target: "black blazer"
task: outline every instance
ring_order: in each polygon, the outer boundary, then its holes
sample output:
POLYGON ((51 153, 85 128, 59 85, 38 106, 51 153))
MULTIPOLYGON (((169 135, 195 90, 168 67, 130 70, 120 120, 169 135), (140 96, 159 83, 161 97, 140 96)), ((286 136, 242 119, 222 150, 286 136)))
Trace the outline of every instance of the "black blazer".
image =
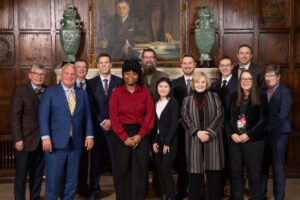
POLYGON ((93 119, 94 123, 93 123, 95 128, 100 128, 100 130, 104 131, 100 125, 101 122, 105 119, 109 119, 109 114, 108 109, 109 99, 113 89, 120 86, 122 82, 122 79, 116 76, 112 75, 111 76, 111 77, 108 88, 108 95, 105 95, 105 93, 102 82, 100 76, 97 76, 87 81, 87 85, 86 89, 89 96, 89 97, 93 119))
MULTIPOLYGON (((264 68, 257 65, 251 62, 249 67, 249 71, 252 73, 253 73, 254 77, 256 80, 259 88, 261 88, 265 87, 264 74, 264 68)), ((234 67, 232 71, 233 76, 234 76, 238 79, 239 79, 238 74, 239 65, 238 65, 234 66, 234 67)))
POLYGON ((213 92, 219 93, 218 94, 222 102, 223 107, 224 107, 225 114, 226 116, 226 111, 229 110, 231 104, 232 98, 236 95, 237 91, 238 84, 238 80, 236 77, 232 76, 227 84, 225 88, 224 94, 223 95, 221 89, 222 83, 222 79, 216 81, 211 84, 211 86, 210 90, 213 92))
POLYGON ((155 124, 153 130, 152 128, 152 133, 154 136, 153 144, 159 141, 160 140, 164 145, 171 146, 171 145, 175 140, 176 136, 176 132, 178 125, 179 112, 179 108, 178 103, 176 99, 172 97, 169 101, 164 109, 161 114, 160 118, 159 120, 155 111, 155 124), (158 130, 159 128, 159 134, 157 134, 158 130))
MULTIPOLYGON (((179 104, 180 109, 181 111, 181 108, 184 97, 188 96, 186 85, 186 82, 184 76, 182 76, 172 81, 173 96, 175 97, 179 104)), ((190 94, 192 94, 192 89, 190 89, 190 94)))
MULTIPOLYGON (((267 98, 265 94, 261 93, 260 98, 260 105, 252 106, 250 101, 247 107, 245 115, 246 115, 246 129, 247 129, 246 133, 250 139, 250 141, 254 141, 264 139, 265 133, 264 131, 267 124, 268 112, 268 103, 267 98)), ((226 125, 225 127, 227 136, 231 139, 231 135, 235 133, 237 133, 237 123, 238 117, 240 113, 240 107, 237 107, 236 104, 235 98, 232 102, 230 108, 230 115, 229 117, 227 116, 225 121, 226 125)))

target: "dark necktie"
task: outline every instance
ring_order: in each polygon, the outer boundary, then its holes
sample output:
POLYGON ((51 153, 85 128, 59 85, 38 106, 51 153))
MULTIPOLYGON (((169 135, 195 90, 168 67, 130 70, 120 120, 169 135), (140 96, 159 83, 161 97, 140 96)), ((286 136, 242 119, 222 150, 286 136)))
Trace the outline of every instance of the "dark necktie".
POLYGON ((227 80, 223 80, 221 89, 221 93, 222 97, 226 94, 224 94, 225 92, 227 82, 227 80))
POLYGON ((108 79, 104 79, 103 82, 104 80, 104 87, 105 95, 109 94, 108 93, 108 79))
POLYGON ((190 81, 192 80, 188 79, 186 81, 187 94, 190 95, 190 89, 191 85, 190 87, 190 81))
POLYGON ((80 87, 82 90, 83 86, 83 82, 80 81, 80 87))
POLYGON ((42 94, 44 92, 44 88, 42 87, 38 89, 39 88, 36 88, 34 89, 34 93, 37 95, 42 94))

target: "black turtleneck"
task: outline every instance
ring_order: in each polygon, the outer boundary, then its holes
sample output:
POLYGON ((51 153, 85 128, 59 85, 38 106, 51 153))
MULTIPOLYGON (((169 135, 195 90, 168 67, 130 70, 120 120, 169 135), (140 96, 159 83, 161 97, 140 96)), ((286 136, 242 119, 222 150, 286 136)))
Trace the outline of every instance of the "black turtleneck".
MULTIPOLYGON (((207 90, 205 90, 202 92, 197 92, 195 89, 194 92, 196 96, 198 104, 199 105, 201 105, 203 101, 206 94, 207 94, 207 90)), ((204 114, 203 109, 198 109, 199 118, 200 124, 199 130, 204 130, 204 114)), ((198 130, 192 134, 194 135, 195 136, 196 136, 198 131, 198 130)))

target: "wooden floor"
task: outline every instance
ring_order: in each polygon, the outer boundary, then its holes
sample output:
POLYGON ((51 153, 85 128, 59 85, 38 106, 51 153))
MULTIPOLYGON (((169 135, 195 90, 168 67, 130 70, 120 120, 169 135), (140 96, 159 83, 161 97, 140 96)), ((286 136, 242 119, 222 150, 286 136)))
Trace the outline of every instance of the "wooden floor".
MULTIPOLYGON (((112 177, 107 175, 101 177, 101 181, 100 182, 102 193, 101 192, 101 197, 98 199, 107 200, 113 200, 115 199, 115 195, 112 182, 112 177)), ((300 200, 300 179, 289 179, 287 180, 286 189, 286 196, 285 200, 300 200)), ((12 200, 14 199, 13 192, 13 183, 8 183, 10 184, 0 184, 0 199, 3 200, 12 200)), ((147 200, 159 200, 160 198, 156 196, 153 190, 150 190, 150 191, 146 199, 147 200)), ((268 188, 268 194, 269 200, 273 200, 274 199, 272 193, 272 185, 271 181, 269 181, 268 188)), ((42 199, 44 199, 45 188, 45 184, 43 182, 42 189, 42 199)), ((75 199, 78 200, 85 200, 86 198, 76 195, 75 199)), ((28 189, 28 185, 27 187, 27 195, 26 193, 27 198, 25 199, 29 199, 28 189)), ((243 199, 248 200, 248 196, 246 194, 244 198, 243 199)), ((226 198, 223 198, 223 200, 227 200, 229 196, 229 193, 226 198)), ((228 185, 227 191, 229 191, 229 187, 228 185)))

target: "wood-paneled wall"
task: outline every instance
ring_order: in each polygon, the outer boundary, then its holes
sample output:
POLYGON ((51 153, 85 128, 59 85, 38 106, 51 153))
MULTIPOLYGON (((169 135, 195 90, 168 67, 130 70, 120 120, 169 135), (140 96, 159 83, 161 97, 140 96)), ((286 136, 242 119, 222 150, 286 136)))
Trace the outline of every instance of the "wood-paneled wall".
MULTIPOLYGON (((228 55, 237 63, 236 54, 238 46, 243 43, 247 43, 253 47, 254 62, 264 66, 271 64, 279 64, 282 68, 282 83, 293 91, 293 107, 291 117, 293 130, 289 137, 289 143, 287 155, 287 172, 290 177, 300 177, 300 144, 300 126, 298 122, 300 118, 300 93, 296 92, 300 90, 300 52, 300 1, 294 0, 250 0, 246 1, 234 0, 184 0, 187 17, 187 52, 199 57, 194 41, 194 22, 201 4, 208 4, 213 15, 214 25, 217 29, 216 41, 212 53, 215 64, 222 55, 228 55), (272 2, 278 3, 276 10, 269 8, 272 2)), ((83 25, 82 44, 78 55, 87 59, 88 35, 88 0, 0 0, 0 7, 0 124, 0 177, 10 177, 14 171, 13 161, 14 157, 13 148, 10 143, 11 137, 9 125, 9 111, 10 101, 14 88, 28 81, 27 74, 31 64, 38 63, 47 66, 47 75, 46 82, 49 86, 55 83, 54 69, 65 59, 59 39, 60 20, 66 3, 72 3, 76 7, 83 25)))

